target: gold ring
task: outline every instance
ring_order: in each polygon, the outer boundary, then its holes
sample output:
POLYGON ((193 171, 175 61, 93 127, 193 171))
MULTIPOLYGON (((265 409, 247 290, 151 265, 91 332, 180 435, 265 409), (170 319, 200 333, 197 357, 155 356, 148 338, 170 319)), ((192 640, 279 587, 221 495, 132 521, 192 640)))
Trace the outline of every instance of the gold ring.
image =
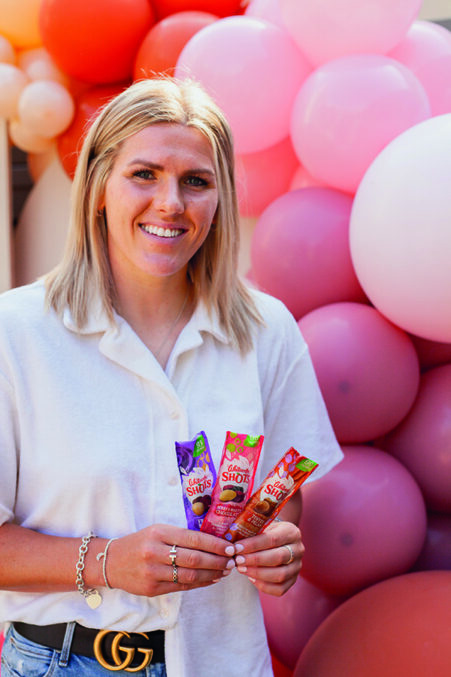
POLYGON ((178 568, 174 563, 172 566, 172 577, 173 583, 178 583, 178 568))
POLYGON ((177 554, 176 549, 177 547, 175 543, 170 550, 169 552, 169 556, 171 560, 172 565, 175 566, 176 564, 176 558, 177 554))
POLYGON ((289 560, 285 563, 286 566, 290 564, 294 559, 294 554, 292 549, 290 545, 285 544, 283 547, 287 548, 289 552, 290 556, 289 560))

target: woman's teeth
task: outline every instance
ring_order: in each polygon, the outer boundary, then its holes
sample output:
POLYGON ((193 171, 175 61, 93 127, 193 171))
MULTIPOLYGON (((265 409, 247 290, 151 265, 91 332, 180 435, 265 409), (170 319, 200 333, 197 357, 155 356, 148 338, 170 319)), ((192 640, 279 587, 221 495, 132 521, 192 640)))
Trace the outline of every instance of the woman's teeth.
POLYGON ((141 225, 139 226, 147 233, 156 235, 160 237, 171 238, 175 237, 179 235, 183 232, 181 229, 173 229, 153 226, 141 225))

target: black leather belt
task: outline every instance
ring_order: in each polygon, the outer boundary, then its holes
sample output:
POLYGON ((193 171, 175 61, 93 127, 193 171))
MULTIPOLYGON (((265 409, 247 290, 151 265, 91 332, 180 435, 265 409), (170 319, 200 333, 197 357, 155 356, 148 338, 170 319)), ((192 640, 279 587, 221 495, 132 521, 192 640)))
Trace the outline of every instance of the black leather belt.
MULTIPOLYGON (((95 658, 105 668, 112 671, 124 670, 128 672, 134 672, 138 669, 143 669, 152 662, 157 663, 164 662, 164 631, 160 630, 143 633, 130 633, 122 631, 92 629, 76 624, 71 647, 72 653, 95 658)), ((62 649, 67 626, 66 623, 42 626, 19 622, 14 622, 13 625, 16 631, 26 639, 59 651, 62 649)))

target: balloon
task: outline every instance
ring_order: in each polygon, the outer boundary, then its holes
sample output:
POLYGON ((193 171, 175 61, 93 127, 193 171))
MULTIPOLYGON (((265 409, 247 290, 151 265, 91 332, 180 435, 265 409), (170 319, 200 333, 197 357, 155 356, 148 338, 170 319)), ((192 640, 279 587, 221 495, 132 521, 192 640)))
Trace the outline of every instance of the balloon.
POLYGON ((367 169, 381 150, 397 136, 408 128, 430 117, 431 113, 429 101, 425 91, 417 78, 405 66, 388 57, 371 54, 360 54, 337 59, 319 68, 310 75, 298 92, 292 109, 291 132, 294 147, 300 161, 313 176, 338 189, 354 193, 367 169))
POLYGON ((439 570, 437 569, 451 570, 451 515, 447 515, 436 513, 428 513, 428 519, 427 530, 425 542, 422 550, 413 568, 415 570, 439 570))
POLYGON ((15 282, 17 286, 32 282, 38 277, 46 273, 60 261, 63 251, 68 229, 70 208, 69 209, 71 183, 56 158, 47 168, 31 190, 20 214, 17 227, 14 232, 15 282))
POLYGON ((416 479, 423 492, 428 507, 433 510, 451 513, 451 364, 434 368, 422 375, 417 398, 407 417, 382 441, 383 447, 403 463, 416 479))
POLYGON ((67 74, 74 78, 91 83, 104 83, 117 82, 131 78, 137 49, 155 20, 152 8, 148 0, 97 0, 79 0, 69 3, 64 0, 42 0, 40 12, 40 27, 44 45, 58 66, 67 74))
POLYGON ((218 17, 210 13, 189 11, 174 14, 159 22, 152 27, 141 44, 136 57, 134 67, 134 78, 139 79, 151 77, 158 73, 164 73, 170 76, 174 75, 175 67, 179 56, 183 48, 190 38, 202 28, 216 21, 218 17))
POLYGON ((182 51, 176 66, 176 77, 193 77, 201 82, 224 111, 231 125, 237 154, 252 153, 274 145, 288 136, 291 109, 298 90, 311 68, 286 31, 263 20, 242 16, 236 16, 219 20, 204 28, 192 37, 182 51))
POLYGON ((18 107, 19 117, 24 126, 32 132, 48 138, 54 138, 65 130, 70 124, 73 118, 75 109, 73 100, 67 89, 57 82, 49 80, 38 80, 30 83, 23 89, 19 98, 18 107))
POLYGON ((451 607, 449 603, 451 592, 451 572, 431 571, 406 574, 381 582, 349 599, 328 617, 311 638, 300 658, 294 672, 294 677, 348 677, 352 676, 373 677, 448 677, 451 663, 451 607))
POLYGON ((11 119, 17 114, 17 108, 20 95, 24 88, 28 82, 27 76, 18 68, 14 65, 7 63, 0 63, 0 117, 11 119))
POLYGON ((42 47, 24 51, 18 56, 18 65, 30 80, 51 80, 57 82, 63 86, 67 86, 69 81, 68 77, 59 69, 53 61, 49 53, 42 47))
POLYGON ((160 19, 179 12, 186 11, 196 11, 211 12, 219 17, 223 17, 241 13, 241 0, 152 0, 152 4, 159 20, 160 19))
POLYGON ((8 39, 1 35, 0 36, 0 63, 4 63, 15 64, 16 62, 16 54, 14 48, 11 43, 8 39))
POLYGON ((288 191, 290 182, 298 163, 289 137, 275 145, 257 152, 236 156, 236 176, 237 190, 241 215, 258 217, 268 205, 279 196, 288 191))
POLYGON ((297 660, 309 638, 321 623, 341 602, 341 598, 328 595, 300 576, 291 588, 281 597, 260 593, 260 597, 264 616, 269 645, 272 653, 285 665, 291 669, 295 667, 297 660))
POLYGON ((70 178, 74 177, 79 152, 82 144, 83 138, 91 122, 101 107, 111 99, 122 91, 123 86, 119 85, 105 85, 91 88, 82 92, 76 101, 75 114, 72 123, 57 139, 58 153, 63 167, 70 178))
POLYGON ((292 178, 289 189, 292 191, 302 188, 317 186, 326 187, 324 183, 319 180, 312 177, 302 165, 298 165, 298 167, 292 178))
POLYGON ((300 320, 298 324, 307 342, 324 399, 338 440, 344 443, 356 443, 370 441, 392 430, 406 415, 412 406, 418 391, 420 375, 418 358, 412 342, 403 331, 389 322, 374 308, 359 303, 337 303, 315 309, 300 320))
POLYGON ((384 54, 394 47, 403 37, 418 14, 422 0, 383 0, 373 2, 358 0, 320 0, 305 0, 294 2, 290 0, 280 0, 282 15, 288 29, 299 46, 313 65, 319 65, 338 57, 356 53, 367 53, 384 54))
POLYGON ((305 486, 303 490, 303 510, 300 525, 306 550, 301 575, 328 594, 348 595, 386 578, 408 571, 418 557, 425 539, 427 518, 423 497, 417 483, 405 467, 390 455, 379 449, 367 446, 344 447, 345 458, 324 477, 305 486))
POLYGON ((349 255, 348 232, 352 198, 331 188, 312 187, 286 193, 275 200, 264 210, 257 222, 252 241, 251 255, 254 278, 259 286, 269 293, 281 299, 297 319, 313 309, 328 303, 344 300, 362 300, 364 296, 355 276, 349 255))
POLYGON ((244 12, 246 16, 263 19, 286 30, 285 23, 283 19, 279 0, 252 0, 247 6, 244 12))
POLYGON ((432 118, 406 131, 388 145, 374 161, 362 181, 355 197, 351 216, 350 235, 351 254, 357 275, 370 300, 389 319, 410 333, 438 342, 451 342, 451 270, 449 253, 451 249, 451 204, 448 178, 451 174, 451 114, 432 118))
POLYGON ((272 666, 274 677, 292 677, 292 670, 279 661, 274 655, 271 655, 272 662, 272 666))
POLYGON ((412 335, 410 337, 414 345, 418 355, 420 363, 420 367, 425 370, 448 363, 451 363, 451 343, 444 343, 431 341, 412 335))
POLYGON ((0 0, 0 33, 10 41, 14 47, 23 48, 35 47, 41 45, 42 41, 39 30, 39 23, 38 19, 41 0, 0 0))
POLYGON ((418 21, 413 24, 404 38, 390 54, 390 57, 402 63, 414 73, 424 87, 430 102, 432 115, 438 115, 451 112, 451 32, 440 25, 425 21, 418 21))
POLYGON ((34 132, 18 118, 14 118, 10 122, 8 126, 9 135, 11 140, 14 145, 25 152, 38 153, 48 152, 52 147, 54 142, 51 138, 43 136, 34 132))

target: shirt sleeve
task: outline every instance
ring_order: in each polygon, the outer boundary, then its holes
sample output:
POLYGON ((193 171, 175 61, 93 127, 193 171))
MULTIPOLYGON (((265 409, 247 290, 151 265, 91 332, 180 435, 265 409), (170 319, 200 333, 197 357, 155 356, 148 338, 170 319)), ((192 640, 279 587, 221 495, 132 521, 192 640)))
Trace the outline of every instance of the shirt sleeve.
POLYGON ((319 386, 307 345, 292 315, 280 304, 267 321, 267 328, 259 357, 260 362, 261 384, 264 411, 266 455, 264 471, 266 474, 285 452, 292 446, 301 454, 313 460, 319 464, 307 481, 314 481, 323 476, 343 458, 343 453, 336 439, 319 386))
POLYGON ((2 372, 0 370, 0 525, 13 519, 16 494, 18 463, 17 455, 18 453, 16 415, 13 388, 2 372))

